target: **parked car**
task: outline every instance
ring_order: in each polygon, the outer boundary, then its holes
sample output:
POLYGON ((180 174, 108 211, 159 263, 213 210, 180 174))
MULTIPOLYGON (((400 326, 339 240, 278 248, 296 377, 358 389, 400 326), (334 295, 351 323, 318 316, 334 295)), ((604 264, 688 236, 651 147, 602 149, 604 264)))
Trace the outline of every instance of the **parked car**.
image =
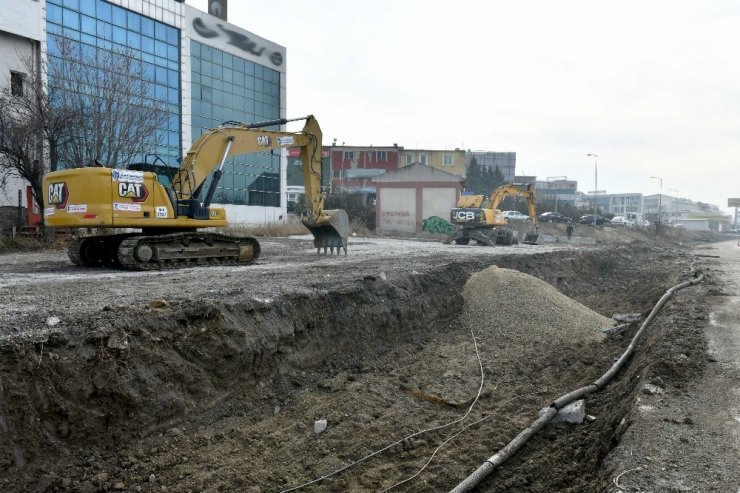
POLYGON ((530 220, 529 216, 522 213, 518 211, 503 211, 504 216, 508 222, 529 222, 530 220))
POLYGON ((561 213, 557 212, 545 212, 538 216, 539 221, 543 223, 572 223, 572 219, 570 217, 566 216, 561 213))
POLYGON ((602 216, 598 215, 588 214, 590 215, 585 215, 580 218, 579 221, 580 224, 591 225, 602 225, 610 221, 602 216))
POLYGON ((611 224, 614 225, 629 227, 635 227, 636 223, 634 221, 623 216, 616 216, 611 220, 611 224))

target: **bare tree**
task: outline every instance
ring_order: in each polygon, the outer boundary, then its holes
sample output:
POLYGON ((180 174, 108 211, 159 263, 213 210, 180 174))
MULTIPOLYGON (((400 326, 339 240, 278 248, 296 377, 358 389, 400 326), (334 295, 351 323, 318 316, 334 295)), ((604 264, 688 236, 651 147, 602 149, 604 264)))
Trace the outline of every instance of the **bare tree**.
POLYGON ((144 73, 142 63, 128 50, 102 50, 61 38, 52 40, 55 50, 44 69, 33 58, 21 59, 27 72, 21 95, 9 88, 0 92, 0 186, 12 173, 31 183, 37 205, 43 211, 42 179, 46 171, 93 165, 97 160, 112 167, 126 167, 138 157, 153 151, 163 138, 163 130, 167 125, 166 103, 154 93, 154 85, 144 73))
POLYGON ((57 95, 59 107, 67 108, 81 117, 74 136, 67 146, 60 147, 60 158, 66 167, 90 166, 97 160, 111 167, 126 167, 138 158, 154 150, 163 138, 162 129, 166 128, 169 115, 162 97, 156 98, 154 83, 145 74, 142 62, 136 58, 136 52, 124 49, 110 51, 87 46, 66 39, 56 40, 59 57, 49 57, 49 85, 57 95))

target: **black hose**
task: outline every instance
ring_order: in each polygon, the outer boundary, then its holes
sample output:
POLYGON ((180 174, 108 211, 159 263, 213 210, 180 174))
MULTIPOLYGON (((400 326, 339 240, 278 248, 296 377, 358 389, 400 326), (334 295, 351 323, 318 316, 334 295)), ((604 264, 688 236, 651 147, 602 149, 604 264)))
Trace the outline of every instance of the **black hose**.
POLYGON ((450 493, 463 493, 471 491, 497 467, 513 456, 528 440, 557 415, 558 411, 569 404, 589 394, 596 392, 601 389, 612 379, 634 352, 637 342, 663 306, 673 295, 676 291, 701 282, 704 277, 702 273, 697 277, 674 286, 668 290, 659 300, 632 339, 628 347, 621 356, 608 371, 592 384, 586 386, 570 392, 560 397, 550 404, 546 411, 527 428, 521 432, 503 448, 488 459, 471 474, 454 488, 450 493))

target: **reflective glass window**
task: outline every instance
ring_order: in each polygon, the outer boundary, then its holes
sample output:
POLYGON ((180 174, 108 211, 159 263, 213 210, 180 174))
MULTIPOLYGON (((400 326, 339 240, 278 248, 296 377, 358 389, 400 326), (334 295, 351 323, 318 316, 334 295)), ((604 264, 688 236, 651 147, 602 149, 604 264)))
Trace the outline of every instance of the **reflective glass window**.
POLYGON ((116 26, 126 28, 126 19, 127 15, 126 11, 122 8, 112 4, 112 23, 116 26))
POLYGON ((79 13, 67 9, 63 9, 63 23, 65 27, 76 30, 80 30, 80 17, 79 13))
POLYGON ((154 37, 155 30, 154 25, 154 20, 146 17, 141 18, 141 33, 152 38, 154 37))
POLYGON ((54 23, 61 24, 63 21, 63 9, 56 5, 52 4, 47 4, 47 20, 54 23))

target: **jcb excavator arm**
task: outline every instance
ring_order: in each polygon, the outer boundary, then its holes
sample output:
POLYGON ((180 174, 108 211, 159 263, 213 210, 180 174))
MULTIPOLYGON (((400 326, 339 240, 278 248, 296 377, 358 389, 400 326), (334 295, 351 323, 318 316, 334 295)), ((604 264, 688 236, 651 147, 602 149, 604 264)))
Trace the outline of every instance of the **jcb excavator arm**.
POLYGON ((490 197, 489 202, 489 208, 494 209, 499 209, 499 207, 504 198, 508 196, 516 196, 525 198, 527 201, 529 215, 533 229, 536 231, 538 227, 537 220, 534 187, 533 183, 525 186, 512 184, 506 184, 497 188, 490 197))

